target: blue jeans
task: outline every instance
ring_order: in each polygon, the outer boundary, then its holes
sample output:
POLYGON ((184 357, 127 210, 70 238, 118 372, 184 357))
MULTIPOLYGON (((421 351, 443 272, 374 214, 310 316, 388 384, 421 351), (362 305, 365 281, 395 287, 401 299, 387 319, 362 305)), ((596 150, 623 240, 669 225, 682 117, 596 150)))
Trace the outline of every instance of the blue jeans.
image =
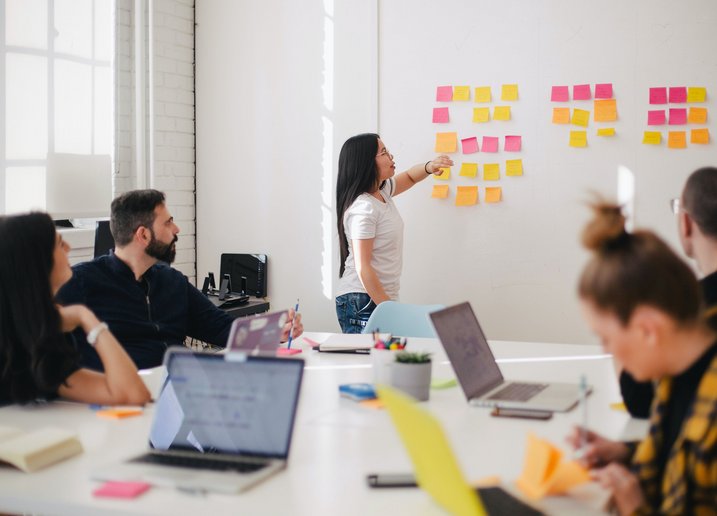
POLYGON ((361 333, 376 305, 367 293, 347 293, 336 298, 336 309, 337 317, 343 333, 361 333))

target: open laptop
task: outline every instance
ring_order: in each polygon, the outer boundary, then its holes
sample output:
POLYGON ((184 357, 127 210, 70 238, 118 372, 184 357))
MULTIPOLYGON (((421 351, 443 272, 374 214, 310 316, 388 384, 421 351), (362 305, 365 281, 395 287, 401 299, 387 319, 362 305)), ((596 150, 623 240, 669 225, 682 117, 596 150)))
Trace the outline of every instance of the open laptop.
POLYGON ((475 405, 508 408, 516 408, 562 412, 570 410, 580 399, 581 393, 579 384, 506 382, 496 362, 485 336, 469 303, 466 302, 429 314, 437 335, 447 354, 468 402, 475 405))
POLYGON ((167 378, 155 409, 149 440, 150 448, 147 453, 93 472, 91 477, 98 480, 139 481, 198 491, 212 491, 231 493, 243 491, 284 468, 288 458, 303 372, 304 362, 299 359, 248 356, 244 354, 219 354, 197 353, 182 349, 170 349, 165 356, 167 378))
POLYGON ((466 516, 481 516, 486 514, 537 515, 541 513, 511 495, 499 487, 486 487, 474 488, 465 480, 451 447, 438 421, 429 413, 418 406, 412 399, 389 387, 379 387, 377 391, 380 399, 386 407, 414 466, 416 480, 419 486, 430 494, 433 499, 451 514, 466 516))
POLYGON ((230 352, 242 352, 250 354, 275 354, 280 345, 282 330, 288 318, 288 311, 281 311, 235 319, 232 324, 226 348, 230 352))

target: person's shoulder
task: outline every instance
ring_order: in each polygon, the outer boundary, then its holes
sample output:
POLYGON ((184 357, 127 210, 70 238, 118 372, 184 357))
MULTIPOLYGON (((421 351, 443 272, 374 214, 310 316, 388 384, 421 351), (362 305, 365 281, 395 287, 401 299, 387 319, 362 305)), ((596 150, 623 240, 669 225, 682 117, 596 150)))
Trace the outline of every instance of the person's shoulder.
POLYGON ((153 274, 166 279, 170 279, 174 281, 179 281, 189 283, 189 280, 187 276, 179 270, 164 262, 158 262, 153 265, 151 269, 153 274))
POLYGON ((80 262, 72 266, 73 274, 75 276, 89 276, 100 273, 109 269, 109 262, 110 256, 104 255, 106 256, 101 256, 88 261, 80 262))
POLYGON ((347 214, 354 215, 364 215, 374 213, 376 210, 376 204, 377 200, 369 193, 363 193, 356 198, 347 210, 347 214))

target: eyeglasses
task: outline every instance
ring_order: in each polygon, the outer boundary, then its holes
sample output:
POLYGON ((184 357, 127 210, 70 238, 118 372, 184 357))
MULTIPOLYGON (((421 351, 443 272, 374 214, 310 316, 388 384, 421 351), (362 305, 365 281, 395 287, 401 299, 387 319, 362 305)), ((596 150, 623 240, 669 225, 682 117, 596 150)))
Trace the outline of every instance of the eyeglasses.
POLYGON ((673 198, 669 200, 670 204, 670 207, 673 213, 673 214, 677 215, 679 212, 681 207, 680 198, 673 198))
POLYGON ((378 153, 376 157, 388 156, 390 157, 393 155, 387 150, 389 149, 384 148, 384 149, 382 152, 378 153))

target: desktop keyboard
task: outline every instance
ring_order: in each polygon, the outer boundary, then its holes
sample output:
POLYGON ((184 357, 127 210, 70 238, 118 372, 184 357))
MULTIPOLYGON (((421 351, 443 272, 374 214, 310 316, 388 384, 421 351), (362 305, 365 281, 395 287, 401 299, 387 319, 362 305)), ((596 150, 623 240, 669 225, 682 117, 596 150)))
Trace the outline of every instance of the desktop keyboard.
POLYGON ((214 459, 202 457, 189 457, 163 454, 149 453, 142 456, 135 458, 131 462, 173 466, 197 469, 220 471, 232 470, 241 473, 250 473, 266 467, 269 463, 243 462, 228 460, 214 459))
POLYGON ((485 488, 477 488, 476 490, 488 515, 495 515, 537 516, 543 514, 514 497, 500 487, 489 487, 485 488))
POLYGON ((492 400, 519 401, 523 402, 530 399, 546 388, 549 384, 525 383, 518 383, 514 382, 507 385, 498 391, 489 396, 487 399, 492 400))

